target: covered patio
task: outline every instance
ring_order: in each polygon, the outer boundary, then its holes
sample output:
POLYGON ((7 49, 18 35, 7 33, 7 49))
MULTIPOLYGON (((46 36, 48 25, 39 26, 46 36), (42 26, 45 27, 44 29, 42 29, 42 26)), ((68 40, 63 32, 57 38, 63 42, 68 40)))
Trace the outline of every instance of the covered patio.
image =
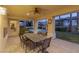
MULTIPOLYGON (((43 36, 44 37, 45 36, 46 38, 50 38, 51 36, 51 41, 50 46, 45 50, 49 50, 47 51, 51 53, 54 52, 79 52, 79 46, 78 46, 79 44, 75 44, 70 42, 70 43, 64 41, 56 38, 55 27, 55 19, 54 17, 61 14, 70 12, 77 11, 79 10, 79 6, 61 5, 63 6, 59 5, 35 5, 37 6, 33 5, 2 5, 0 8, 0 52, 25 52, 24 49, 22 49, 20 41, 20 36, 19 38, 21 28, 20 25, 20 21, 27 21, 31 19, 32 21, 33 19, 33 32, 30 34, 41 34, 42 36, 40 36, 40 38, 43 36), (42 35, 45 33, 43 32, 39 33, 38 30, 38 20, 42 20, 45 19, 47 20, 47 25, 46 23, 45 29, 48 31, 44 32, 46 33, 44 36, 42 35), (53 46, 57 43, 59 46, 59 49, 58 46, 57 47, 55 46, 53 46), (65 48, 60 47, 60 45, 61 45, 65 46, 65 47, 65 48), (11 29, 11 26, 15 27, 15 29, 11 29), (66 47, 68 45, 69 45, 71 46, 66 47), (59 42, 62 42, 62 44, 61 43, 59 42), (62 45, 65 44, 67 45, 62 45), (69 49, 64 49, 67 48, 69 49), (57 49, 58 49, 59 50, 55 50, 57 49), (15 25, 12 25, 13 24, 15 25), (73 48, 75 49, 72 49, 73 48)), ((79 29, 79 23, 78 25, 78 31, 79 29)))

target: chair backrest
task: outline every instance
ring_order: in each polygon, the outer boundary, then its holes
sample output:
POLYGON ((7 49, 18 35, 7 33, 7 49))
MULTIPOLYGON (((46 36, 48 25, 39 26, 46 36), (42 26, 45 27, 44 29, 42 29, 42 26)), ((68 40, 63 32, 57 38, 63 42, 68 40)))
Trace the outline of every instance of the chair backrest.
POLYGON ((45 48, 49 47, 51 39, 51 38, 52 37, 48 38, 43 42, 43 48, 45 48))
POLYGON ((18 36, 20 37, 20 40, 22 40, 22 35, 18 36))

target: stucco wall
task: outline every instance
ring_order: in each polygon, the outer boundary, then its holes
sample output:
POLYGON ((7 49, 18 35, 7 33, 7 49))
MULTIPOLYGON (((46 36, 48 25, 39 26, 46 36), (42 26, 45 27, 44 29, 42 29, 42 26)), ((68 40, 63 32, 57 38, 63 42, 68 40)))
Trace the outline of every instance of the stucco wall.
POLYGON ((6 16, 7 15, 0 15, 0 52, 4 51, 4 47, 5 47, 8 36, 8 30, 7 32, 8 28, 8 20, 6 16), (4 33, 5 31, 5 35, 4 37, 4 33))

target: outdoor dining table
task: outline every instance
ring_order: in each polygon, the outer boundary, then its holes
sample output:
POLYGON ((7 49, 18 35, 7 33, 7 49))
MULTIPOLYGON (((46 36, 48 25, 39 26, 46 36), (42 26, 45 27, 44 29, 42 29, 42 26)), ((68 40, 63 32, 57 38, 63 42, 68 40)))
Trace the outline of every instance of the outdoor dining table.
POLYGON ((38 42, 46 39, 46 36, 42 36, 41 34, 37 34, 31 33, 27 33, 23 35, 25 36, 34 42, 38 42))
POLYGON ((43 49, 46 45, 47 44, 48 44, 47 48, 49 45, 50 41, 47 37, 40 34, 29 33, 25 33, 23 36, 27 38, 23 40, 26 40, 26 42, 29 42, 25 45, 30 48, 28 49, 31 50, 39 46, 43 47, 39 50, 43 51, 45 49, 43 49), (49 44, 48 42, 46 43, 47 40, 49 40, 49 44))

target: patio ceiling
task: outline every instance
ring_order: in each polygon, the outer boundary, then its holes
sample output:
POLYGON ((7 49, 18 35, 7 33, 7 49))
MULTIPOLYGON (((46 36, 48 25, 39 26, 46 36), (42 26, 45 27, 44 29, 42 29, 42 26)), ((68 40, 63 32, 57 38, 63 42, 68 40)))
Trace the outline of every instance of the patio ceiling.
MULTIPOLYGON (((68 12, 75 11, 75 10, 79 10, 79 6, 75 6, 69 5, 70 6, 66 5, 5 5, 2 7, 6 7, 8 12, 7 11, 8 15, 8 18, 17 19, 17 20, 20 19, 27 19, 29 17, 25 14, 33 12, 35 7, 42 9, 40 11, 40 17, 46 18, 44 17, 49 17, 61 14, 68 12)), ((28 15, 31 16, 33 15, 28 15)))

